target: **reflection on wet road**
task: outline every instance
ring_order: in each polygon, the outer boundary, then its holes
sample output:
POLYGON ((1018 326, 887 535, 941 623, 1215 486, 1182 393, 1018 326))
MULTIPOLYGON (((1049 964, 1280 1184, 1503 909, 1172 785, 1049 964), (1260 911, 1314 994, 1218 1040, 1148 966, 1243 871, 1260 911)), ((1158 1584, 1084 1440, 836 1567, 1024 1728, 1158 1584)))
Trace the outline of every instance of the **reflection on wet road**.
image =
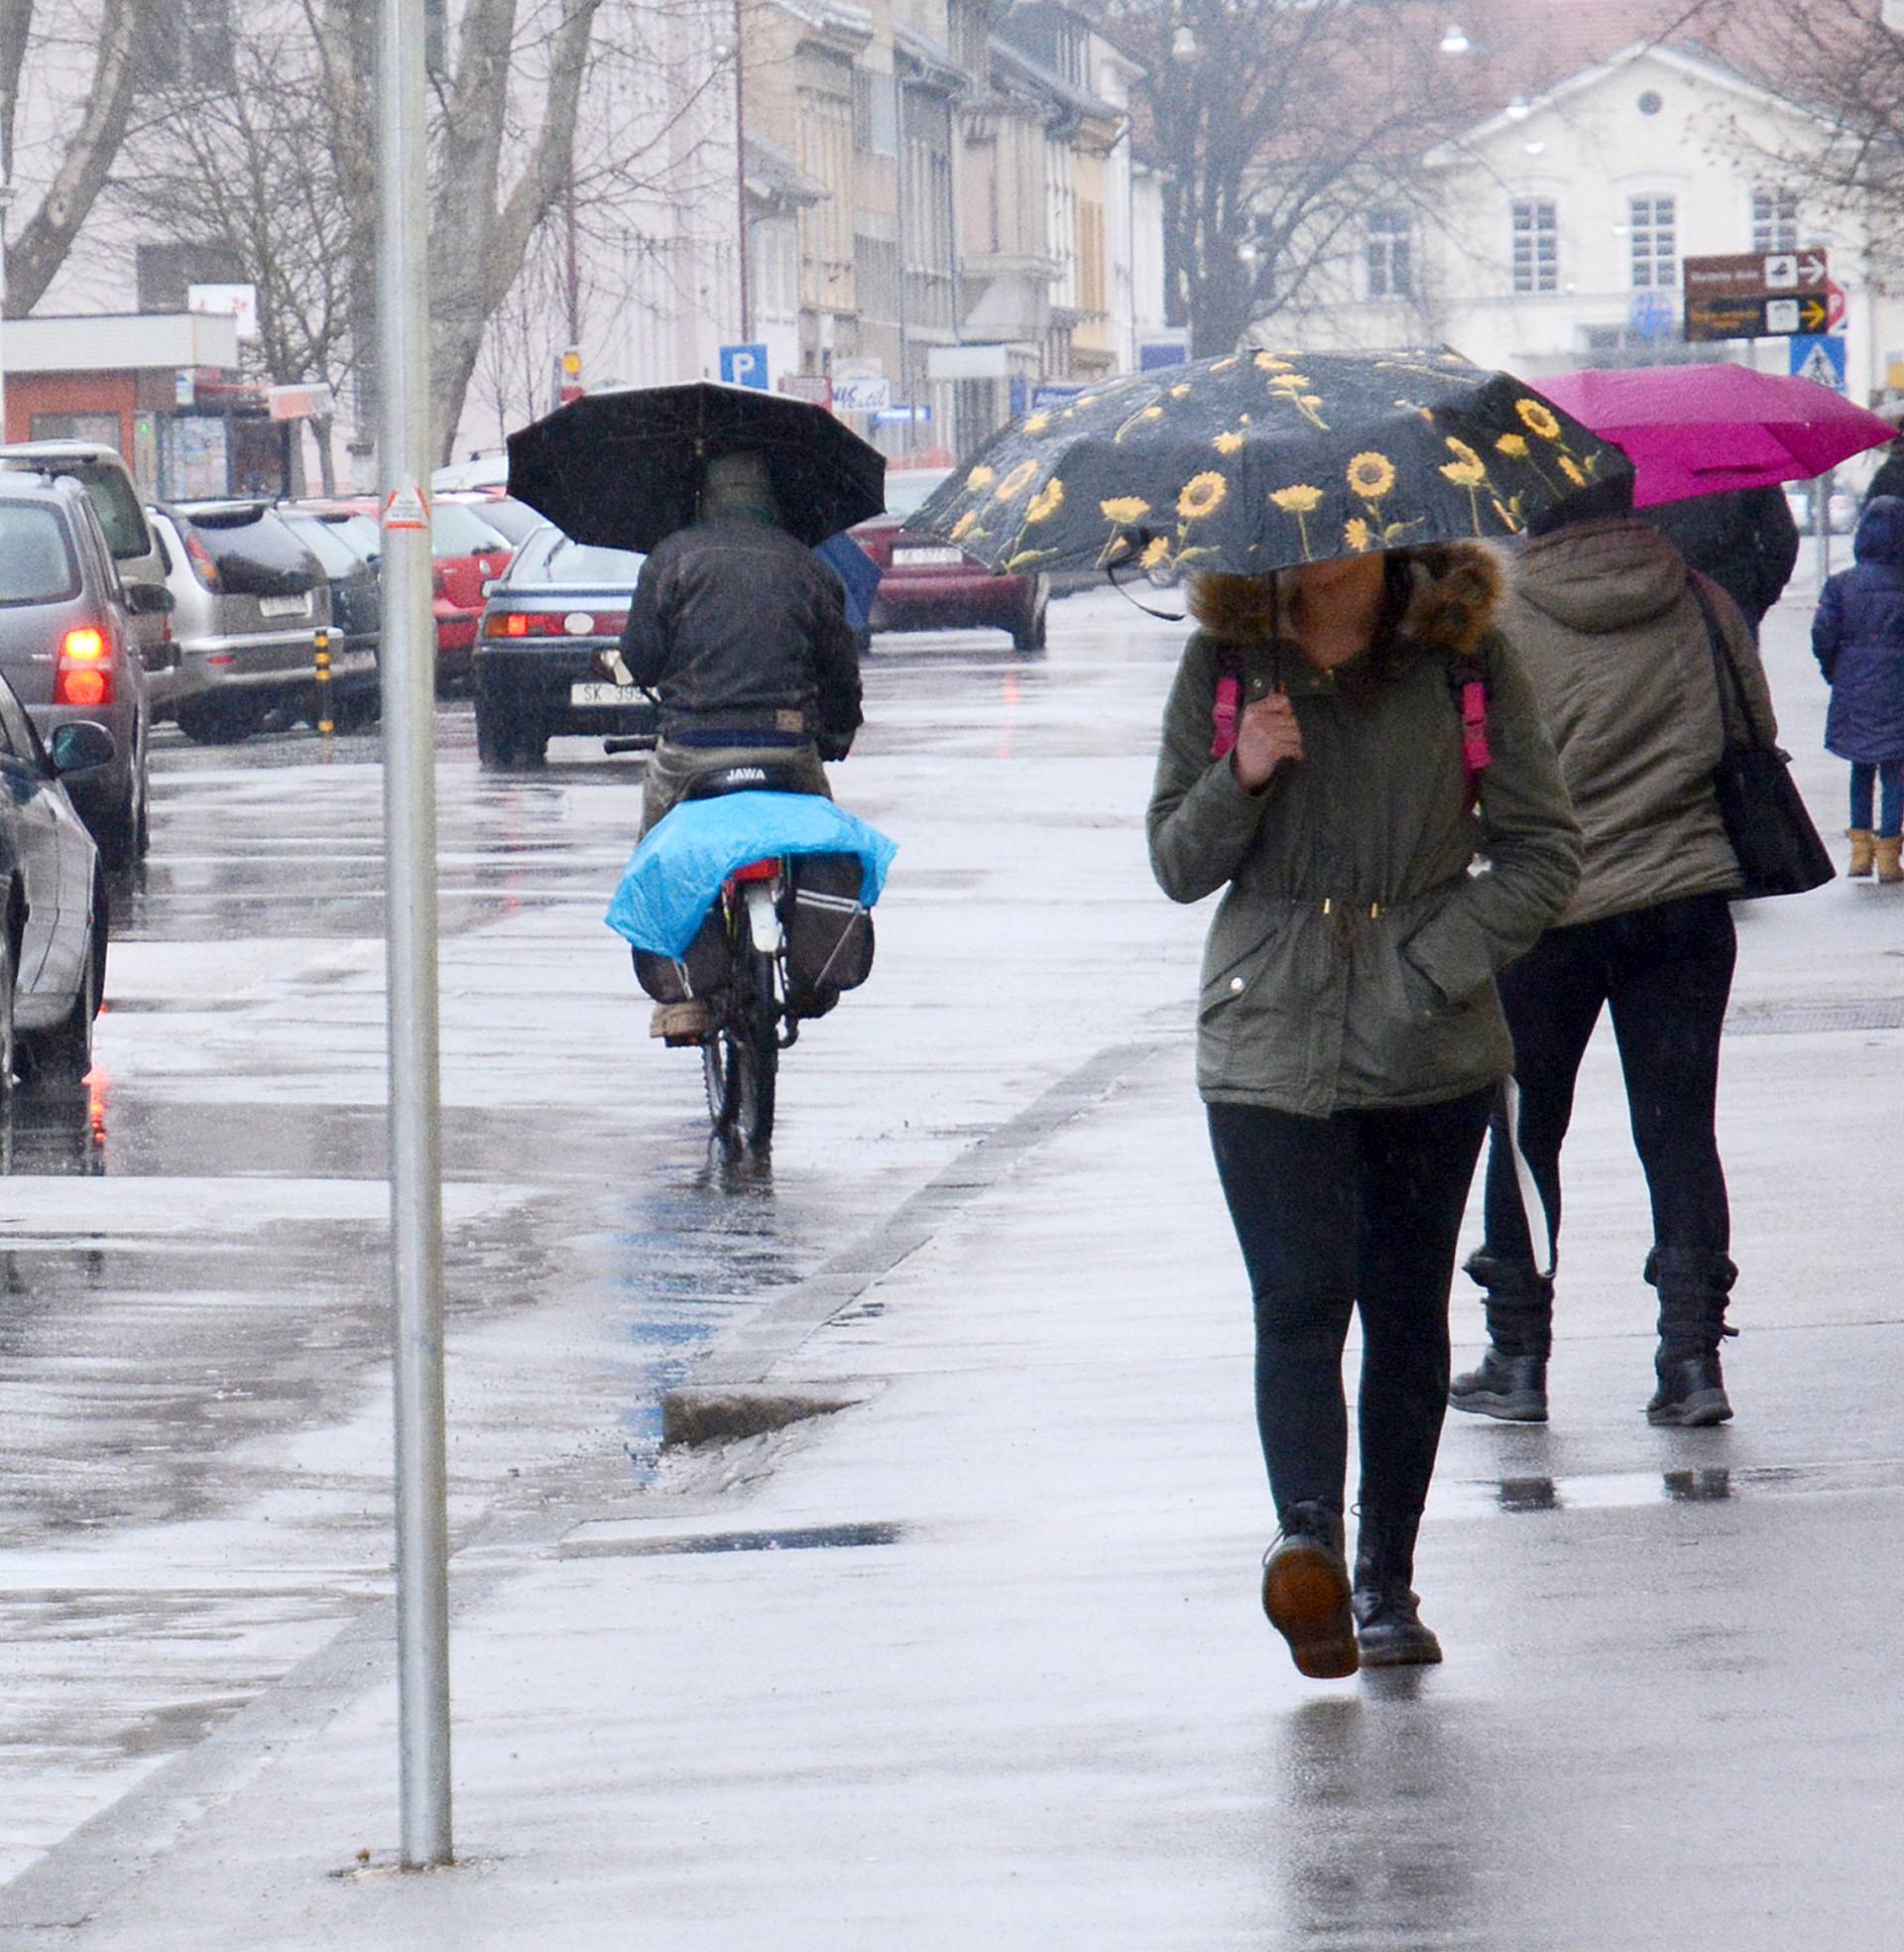
MULTIPOLYGON (((113 938, 94 1073, 63 1097, 23 1090, 0 1145, 0 1408, 10 1467, 0 1483, 0 1686, 11 1706, 0 1748, 0 1876, 17 1869, 171 1749, 193 1738, 309 1649, 386 1584, 389 1511, 381 777, 375 740, 293 734, 201 749, 167 727, 156 737, 153 858, 113 887, 113 938)), ((646 1005, 600 915, 631 844, 640 764, 567 739, 534 775, 481 775, 467 705, 438 709, 451 1514, 463 1531, 497 1505, 624 1490, 655 1455, 659 1397, 720 1323, 833 1256, 1049 1083, 1174 997, 1161 942, 1182 926, 1163 905, 1131 902, 1130 864, 1175 634, 1085 604, 1055 612, 1050 658, 1025 662, 986 634, 886 641, 869 671, 869 727, 837 790, 901 843, 872 983, 804 1037, 784 1067, 773 1161, 743 1168, 709 1152, 696 1060, 649 1043, 646 1005)))

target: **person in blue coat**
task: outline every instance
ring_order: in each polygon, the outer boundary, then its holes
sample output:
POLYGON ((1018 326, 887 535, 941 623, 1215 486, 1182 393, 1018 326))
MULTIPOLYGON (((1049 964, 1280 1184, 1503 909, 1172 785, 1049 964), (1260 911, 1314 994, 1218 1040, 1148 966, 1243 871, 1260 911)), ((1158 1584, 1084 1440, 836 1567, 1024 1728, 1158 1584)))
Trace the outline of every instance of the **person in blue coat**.
POLYGON ((1813 649, 1831 689, 1825 741, 1828 750, 1850 763, 1850 875, 1891 883, 1904 881, 1899 832, 1904 823, 1904 498, 1879 494, 1866 503, 1854 540, 1854 566, 1830 578, 1822 591, 1813 626, 1813 649))

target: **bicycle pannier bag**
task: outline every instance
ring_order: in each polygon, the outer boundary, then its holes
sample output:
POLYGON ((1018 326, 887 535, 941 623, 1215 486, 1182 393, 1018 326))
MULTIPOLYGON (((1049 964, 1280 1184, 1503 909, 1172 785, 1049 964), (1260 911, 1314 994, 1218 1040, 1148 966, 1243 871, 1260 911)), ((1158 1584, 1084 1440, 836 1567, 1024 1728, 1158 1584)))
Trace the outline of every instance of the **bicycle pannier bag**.
POLYGON ((675 958, 637 948, 633 952, 635 972, 644 991, 658 1003, 676 1003, 709 996, 725 986, 730 962, 722 903, 717 899, 682 957, 675 958))
POLYGON ((860 900, 864 871, 858 856, 845 854, 813 854, 792 861, 792 886, 781 911, 786 933, 787 982, 796 1013, 809 1018, 824 1014, 843 992, 864 983, 872 968, 875 945, 872 915, 860 900))

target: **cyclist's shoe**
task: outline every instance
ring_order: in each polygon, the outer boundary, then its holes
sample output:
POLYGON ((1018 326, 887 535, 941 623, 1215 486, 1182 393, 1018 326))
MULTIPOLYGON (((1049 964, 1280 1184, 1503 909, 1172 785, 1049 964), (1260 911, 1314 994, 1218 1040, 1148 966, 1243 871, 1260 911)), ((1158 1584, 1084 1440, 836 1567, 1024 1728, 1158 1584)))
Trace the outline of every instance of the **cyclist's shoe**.
POLYGON ((682 1002, 656 1004, 651 1023, 651 1037, 663 1038, 668 1045, 700 1044, 714 1029, 715 1021, 711 1004, 702 998, 682 1002))

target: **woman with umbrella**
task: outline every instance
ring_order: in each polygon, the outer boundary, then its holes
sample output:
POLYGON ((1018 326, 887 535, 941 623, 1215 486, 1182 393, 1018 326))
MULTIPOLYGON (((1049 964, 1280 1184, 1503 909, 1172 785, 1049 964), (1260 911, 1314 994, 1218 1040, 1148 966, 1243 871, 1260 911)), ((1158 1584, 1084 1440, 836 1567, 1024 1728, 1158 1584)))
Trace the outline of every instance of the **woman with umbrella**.
MULTIPOLYGON (((1526 684, 1490 625, 1499 582, 1492 555, 1461 538, 1506 534, 1580 475, 1624 464, 1513 383, 1437 355, 1337 356, 1261 353, 1177 369, 1160 386, 1081 405, 1110 430, 1082 432, 1025 478, 1014 553, 1059 554, 1063 509, 1096 515, 1099 556, 1188 569, 1197 630, 1184 653, 1167 707, 1148 822, 1151 863, 1164 892, 1184 903, 1223 891, 1205 948, 1199 1008, 1198 1072, 1219 1172, 1254 1293, 1256 1416, 1281 1534, 1263 1564, 1262 1605, 1305 1675, 1441 1658, 1411 1587, 1415 1541, 1444 1417, 1449 1363, 1448 1302, 1460 1221, 1495 1088, 1513 1057, 1491 979, 1561 912, 1578 875, 1578 836, 1526 684), (1347 1422, 1340 1364, 1352 1314, 1361 1309, 1365 1346, 1360 1403, 1361 1519, 1353 1583, 1344 1557, 1347 1422)), ((999 522, 996 493, 1029 458, 1005 450, 973 471, 994 502, 933 510, 963 542, 999 522)))

